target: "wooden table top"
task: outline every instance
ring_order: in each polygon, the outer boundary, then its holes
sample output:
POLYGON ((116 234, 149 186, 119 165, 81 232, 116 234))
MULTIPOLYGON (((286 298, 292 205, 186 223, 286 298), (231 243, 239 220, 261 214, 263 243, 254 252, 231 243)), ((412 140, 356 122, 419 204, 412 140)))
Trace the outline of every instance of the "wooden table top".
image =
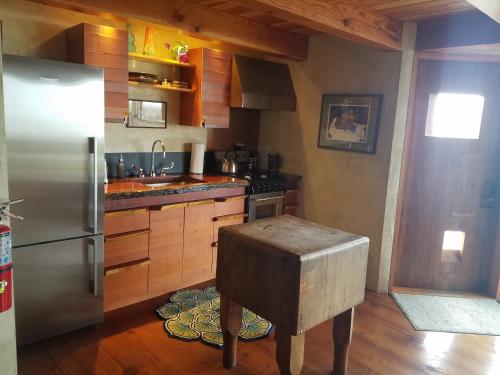
POLYGON ((346 245, 351 246, 364 243, 368 243, 368 238, 314 223, 289 215, 284 215, 265 219, 258 220, 252 223, 227 227, 220 229, 232 233, 251 238, 263 244, 268 248, 287 253, 291 256, 303 259, 320 255, 321 251, 328 252, 341 251, 346 245))

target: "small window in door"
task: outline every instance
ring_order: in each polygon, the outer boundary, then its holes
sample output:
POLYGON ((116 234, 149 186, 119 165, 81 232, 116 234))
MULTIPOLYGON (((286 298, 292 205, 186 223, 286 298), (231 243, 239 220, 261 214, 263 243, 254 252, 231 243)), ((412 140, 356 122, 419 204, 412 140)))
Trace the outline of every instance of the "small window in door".
POLYGON ((484 96, 473 94, 447 93, 430 94, 429 98, 427 118, 425 131, 425 135, 431 137, 466 139, 478 139, 479 137, 484 104, 484 96))
POLYGON ((442 254, 441 261, 448 263, 454 263, 461 262, 464 247, 465 239, 465 232, 459 231, 444 231, 442 247, 442 254))

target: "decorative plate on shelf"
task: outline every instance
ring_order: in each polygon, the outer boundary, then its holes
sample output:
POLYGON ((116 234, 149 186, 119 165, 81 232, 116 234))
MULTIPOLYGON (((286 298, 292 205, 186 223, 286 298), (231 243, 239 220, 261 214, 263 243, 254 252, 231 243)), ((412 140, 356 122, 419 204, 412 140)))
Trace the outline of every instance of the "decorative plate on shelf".
POLYGON ((158 84, 162 82, 159 80, 157 75, 149 73, 137 72, 129 72, 129 81, 133 81, 138 82, 152 84, 158 84))

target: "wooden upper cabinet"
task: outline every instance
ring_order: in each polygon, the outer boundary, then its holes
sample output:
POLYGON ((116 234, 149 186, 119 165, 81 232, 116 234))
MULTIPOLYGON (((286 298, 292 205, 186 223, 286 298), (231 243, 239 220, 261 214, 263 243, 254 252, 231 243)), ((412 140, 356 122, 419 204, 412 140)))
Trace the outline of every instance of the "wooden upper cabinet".
POLYGON ((232 55, 223 51, 205 48, 196 48, 189 51, 189 62, 196 65, 196 69, 184 69, 181 73, 181 79, 187 81, 195 91, 195 94, 181 93, 181 124, 193 126, 204 126, 208 128, 229 128, 230 104, 231 74, 232 68, 232 55))
POLYGON ((105 117, 107 122, 123 122, 128 112, 128 36, 127 31, 106 26, 102 26, 82 23, 67 30, 67 60, 71 62, 80 63, 88 65, 100 66, 104 68, 105 90, 105 117))

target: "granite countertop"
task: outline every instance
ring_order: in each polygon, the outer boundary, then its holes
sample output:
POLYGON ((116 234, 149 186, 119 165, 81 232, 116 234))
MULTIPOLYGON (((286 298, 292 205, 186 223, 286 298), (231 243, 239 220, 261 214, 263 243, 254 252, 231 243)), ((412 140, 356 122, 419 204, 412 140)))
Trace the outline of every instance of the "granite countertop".
POLYGON ((104 189, 105 200, 113 200, 159 196, 197 192, 224 188, 245 187, 249 184, 246 180, 229 176, 215 175, 205 175, 187 174, 185 175, 170 175, 153 178, 147 177, 143 179, 137 178, 111 179, 104 189), (187 182, 174 182, 161 186, 148 186, 143 183, 148 182, 155 178, 159 184, 162 180, 184 178, 188 180, 187 182))

